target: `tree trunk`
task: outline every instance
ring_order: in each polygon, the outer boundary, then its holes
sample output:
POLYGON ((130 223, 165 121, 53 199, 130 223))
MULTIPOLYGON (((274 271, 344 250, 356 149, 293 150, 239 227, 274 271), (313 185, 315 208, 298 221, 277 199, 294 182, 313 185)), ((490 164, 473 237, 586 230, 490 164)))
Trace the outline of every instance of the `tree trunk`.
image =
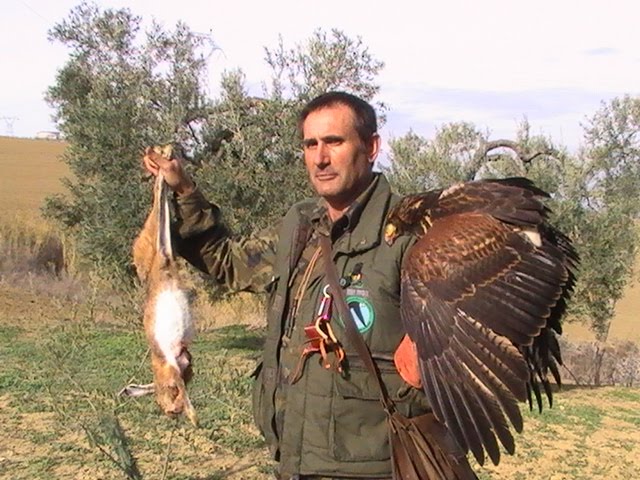
POLYGON ((593 383, 594 381, 594 386, 599 387, 601 386, 601 371, 605 349, 603 344, 598 343, 596 346, 594 362, 594 376, 593 383))
POLYGON ((611 324, 611 318, 609 318, 606 324, 606 328, 599 333, 596 334, 596 338, 597 340, 595 353, 594 364, 595 369, 594 374, 594 386, 598 387, 601 386, 601 372, 604 356, 606 352, 606 344, 611 324))

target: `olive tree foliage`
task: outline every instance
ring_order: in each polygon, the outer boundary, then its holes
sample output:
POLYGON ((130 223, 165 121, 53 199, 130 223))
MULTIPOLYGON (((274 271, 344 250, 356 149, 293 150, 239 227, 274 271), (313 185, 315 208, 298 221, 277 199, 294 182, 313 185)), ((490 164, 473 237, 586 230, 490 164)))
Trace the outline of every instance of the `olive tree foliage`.
POLYGON ((377 105, 378 115, 384 118, 385 105, 381 101, 374 102, 375 97, 379 91, 379 87, 376 83, 376 77, 385 64, 372 55, 360 37, 351 38, 338 29, 333 29, 329 32, 317 29, 307 41, 290 48, 286 47, 281 37, 276 48, 265 50, 267 62, 273 72, 271 86, 274 94, 281 97, 297 99, 302 102, 306 102, 318 95, 331 90, 341 90, 356 94, 362 98, 377 105))
POLYGON ((586 321, 599 340, 606 340, 615 307, 631 277, 638 244, 637 218, 640 213, 640 98, 624 97, 603 105, 589 120, 585 128, 585 144, 575 156, 546 137, 531 134, 529 123, 525 120, 521 123, 515 140, 489 140, 486 134, 470 123, 450 123, 438 129, 433 139, 427 139, 412 132, 391 141, 391 166, 386 170, 394 187, 403 194, 445 187, 456 182, 484 178, 498 178, 510 176, 526 176, 550 194, 549 205, 552 211, 551 221, 574 240, 581 262, 569 317, 586 321))
POLYGON ((585 145, 580 154, 583 161, 580 207, 575 214, 576 228, 579 233, 578 242, 581 247, 582 262, 581 281, 577 290, 581 315, 588 320, 592 329, 600 340, 606 340, 616 304, 623 294, 625 286, 633 280, 633 271, 639 244, 638 218, 640 213, 640 97, 625 96, 603 104, 599 111, 589 119, 585 127, 585 145))
POLYGON ((589 160, 591 181, 599 194, 599 202, 603 205, 616 206, 633 219, 638 219, 640 212, 640 200, 638 196, 640 189, 640 97, 628 95, 603 104, 601 108, 585 125, 585 134, 586 146, 584 154, 589 160))
POLYGON ((391 166, 382 168, 399 194, 405 194, 445 187, 457 182, 475 178, 476 173, 473 161, 475 152, 487 141, 488 134, 479 130, 476 126, 468 122, 457 122, 446 124, 436 130, 435 137, 431 140, 425 138, 412 131, 401 137, 390 140, 389 144, 391 153, 391 166))
POLYGON ((246 89, 244 76, 240 70, 224 73, 222 80, 222 94, 214 106, 215 113, 205 127, 204 132, 207 148, 197 155, 197 163, 201 166, 196 173, 196 181, 207 197, 221 207, 224 221, 235 234, 247 234, 265 228, 281 217, 292 204, 310 195, 305 171, 298 152, 300 148, 295 129, 295 120, 298 108, 298 102, 272 96, 265 98, 251 96, 246 89))
MULTIPOLYGON (((327 33, 318 29, 307 41, 290 48, 285 46, 281 38, 275 49, 265 48, 265 60, 271 71, 271 77, 263 83, 260 96, 249 94, 244 75, 241 70, 224 73, 221 84, 222 95, 215 103, 214 112, 206 126, 204 134, 208 147, 199 154, 198 161, 202 166, 197 175, 198 182, 209 197, 223 208, 225 222, 237 233, 248 233, 275 223, 293 203, 312 195, 301 155, 301 140, 297 127, 297 116, 305 103, 319 94, 331 90, 343 90, 372 101, 380 88, 374 81, 383 64, 375 59, 360 39, 352 39, 337 29, 327 33)), ((384 104, 378 103, 378 113, 384 113, 384 104)))
POLYGON ((529 122, 525 119, 520 123, 516 140, 489 140, 489 132, 480 129, 471 122, 452 122, 437 128, 433 139, 428 139, 419 135, 412 131, 401 137, 393 139, 389 142, 391 150, 391 165, 384 169, 391 182, 401 194, 433 189, 443 188, 457 182, 468 181, 483 178, 495 178, 507 176, 528 176, 544 185, 557 174, 560 164, 566 157, 562 150, 545 137, 531 135, 529 122), (553 158, 554 162, 546 162, 553 158))
POLYGON ((68 60, 57 73, 55 82, 47 91, 47 99, 56 111, 55 118, 69 145, 63 159, 70 167, 73 176, 64 180, 68 192, 48 199, 45 208, 46 214, 56 219, 75 234, 81 256, 105 275, 122 279, 129 270, 129 249, 135 233, 140 227, 150 202, 150 186, 143 180, 140 164, 141 153, 146 145, 172 141, 193 142, 196 127, 208 114, 210 102, 204 94, 202 79, 205 72, 204 40, 193 34, 186 25, 179 22, 171 32, 154 23, 146 32, 142 32, 142 20, 127 9, 107 9, 103 11, 93 4, 84 3, 71 10, 69 16, 51 29, 50 40, 59 42, 69 48, 68 60))
POLYGON ((295 201, 311 194, 301 158, 300 139, 296 130, 297 114, 303 104, 318 93, 332 89, 346 90, 370 100, 379 92, 374 80, 383 64, 373 58, 360 39, 352 39, 338 30, 315 32, 307 42, 287 49, 282 42, 273 50, 266 49, 265 59, 273 74, 264 82, 260 96, 249 93, 242 70, 223 73, 219 98, 209 99, 204 81, 212 42, 206 37, 193 32, 181 22, 170 31, 154 22, 145 30, 143 20, 126 9, 99 9, 95 4, 83 3, 50 30, 50 39, 69 47, 69 56, 46 95, 55 110, 57 122, 69 145, 63 160, 71 167, 72 176, 65 180, 67 194, 48 198, 45 212, 75 234, 82 258, 104 275, 119 281, 130 276, 130 244, 142 224, 151 201, 151 185, 139 166, 144 146, 175 142, 188 151, 187 168, 206 195, 222 207, 224 218, 236 233, 247 233, 274 223, 295 201))

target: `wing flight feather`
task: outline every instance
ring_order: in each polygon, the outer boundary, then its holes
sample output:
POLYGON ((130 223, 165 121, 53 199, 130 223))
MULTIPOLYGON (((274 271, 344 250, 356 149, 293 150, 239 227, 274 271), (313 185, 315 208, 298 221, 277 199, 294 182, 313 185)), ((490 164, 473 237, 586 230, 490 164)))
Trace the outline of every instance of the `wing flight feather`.
POLYGON ((496 465, 500 458, 499 441, 510 454, 516 448, 509 424, 517 431, 522 431, 522 418, 517 402, 535 396, 541 406, 540 382, 547 396, 551 398, 551 389, 546 377, 547 369, 559 378, 556 360, 561 362, 558 344, 549 326, 559 331, 559 318, 566 308, 565 298, 575 282, 573 270, 579 261, 569 240, 558 231, 548 230, 544 222, 548 211, 541 198, 544 193, 524 179, 512 179, 512 183, 497 181, 488 189, 479 182, 445 190, 429 211, 430 228, 410 249, 405 257, 402 270, 401 315, 408 334, 417 347, 423 386, 437 418, 442 421, 462 448, 473 453, 481 465, 485 459, 485 452, 496 465), (542 243, 537 245, 522 233, 525 228, 537 229, 541 233, 542 243), (541 356, 553 360, 540 362, 541 356))

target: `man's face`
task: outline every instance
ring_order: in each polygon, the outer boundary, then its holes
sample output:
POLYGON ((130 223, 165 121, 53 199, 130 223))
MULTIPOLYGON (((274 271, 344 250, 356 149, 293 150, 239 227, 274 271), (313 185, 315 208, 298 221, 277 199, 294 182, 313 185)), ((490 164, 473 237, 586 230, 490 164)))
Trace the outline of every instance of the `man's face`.
POLYGON ((337 104, 309 113, 303 124, 303 145, 305 164, 312 184, 317 193, 327 201, 332 207, 340 209, 348 207, 369 184, 372 176, 371 168, 379 149, 379 138, 376 134, 366 145, 360 138, 355 128, 355 115, 349 106, 337 104))

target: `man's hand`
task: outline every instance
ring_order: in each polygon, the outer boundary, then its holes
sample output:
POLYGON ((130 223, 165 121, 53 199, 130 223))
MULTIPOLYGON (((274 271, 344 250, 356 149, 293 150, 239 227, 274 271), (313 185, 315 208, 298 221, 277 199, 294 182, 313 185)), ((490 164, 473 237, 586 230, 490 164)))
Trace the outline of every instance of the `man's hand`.
POLYGON ((156 177, 161 171, 165 181, 171 190, 173 190, 179 196, 184 196, 192 193, 195 188, 195 184, 184 169, 182 160, 178 158, 170 158, 170 153, 160 153, 160 151, 167 150, 156 147, 146 147, 143 158, 143 167, 156 177))

